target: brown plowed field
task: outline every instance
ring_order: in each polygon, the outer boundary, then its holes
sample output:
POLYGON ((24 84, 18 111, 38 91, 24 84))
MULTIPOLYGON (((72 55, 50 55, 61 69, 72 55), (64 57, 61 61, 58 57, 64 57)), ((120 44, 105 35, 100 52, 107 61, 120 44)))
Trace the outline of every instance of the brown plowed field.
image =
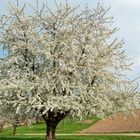
POLYGON ((107 117, 103 120, 98 121, 97 123, 92 126, 91 126, 88 128, 81 131, 80 133, 103 133, 120 132, 133 132, 140 131, 140 110, 136 110, 135 112, 134 110, 135 115, 130 114, 126 115, 123 113, 119 113, 113 116, 109 116, 107 117))

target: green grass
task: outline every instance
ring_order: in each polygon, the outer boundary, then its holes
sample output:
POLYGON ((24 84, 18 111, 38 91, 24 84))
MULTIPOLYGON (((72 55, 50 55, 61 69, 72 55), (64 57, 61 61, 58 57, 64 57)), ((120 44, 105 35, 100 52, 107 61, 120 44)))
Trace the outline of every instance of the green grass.
MULTIPOLYGON (((93 118, 87 118, 93 121, 93 123, 89 124, 80 124, 79 121, 75 120, 72 120, 67 118, 63 121, 61 121, 57 128, 56 133, 74 133, 80 130, 87 128, 92 125, 100 119, 95 117, 93 118)), ((20 135, 27 133, 45 133, 46 129, 46 126, 44 122, 40 122, 42 123, 32 125, 30 126, 25 126, 17 127, 17 134, 21 134, 20 135)), ((12 133, 12 129, 10 128, 8 128, 4 130, 2 134, 0 134, 1 135, 11 135, 12 133)))
MULTIPOLYGON (((140 140, 140 137, 135 137, 121 136, 59 136, 58 135, 57 140, 140 140)), ((0 140, 44 140, 44 137, 26 137, 28 136, 24 137, 22 136, 18 137, 20 136, 16 137, 18 136, 14 137, 9 137, 3 136, 5 137, 0 137, 0 140)))
MULTIPOLYGON (((0 140, 43 140, 45 139, 44 137, 46 136, 26 136, 23 134, 36 133, 34 134, 40 133, 44 133, 45 135, 46 127, 44 122, 41 122, 41 123, 29 126, 22 126, 17 128, 17 135, 15 136, 11 136, 12 132, 12 129, 10 128, 5 129, 0 135, 0 140)), ((95 117, 93 118, 85 118, 88 119, 93 120, 93 123, 91 124, 80 124, 79 121, 73 120, 68 119, 68 118, 63 121, 58 125, 56 133, 60 133, 58 134, 65 133, 71 133, 71 134, 83 129, 87 128, 91 125, 92 125, 99 120, 99 119, 95 117)), ((124 136, 95 136, 91 135, 93 136, 57 136, 57 140, 140 140, 140 137, 124 136)))

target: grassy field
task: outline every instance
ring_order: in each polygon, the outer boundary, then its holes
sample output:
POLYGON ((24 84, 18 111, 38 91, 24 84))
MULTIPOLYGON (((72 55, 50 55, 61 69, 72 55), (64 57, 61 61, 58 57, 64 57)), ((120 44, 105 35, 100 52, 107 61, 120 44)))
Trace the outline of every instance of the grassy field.
MULTIPOLYGON (((17 129, 17 135, 15 136, 11 136, 12 132, 12 129, 10 128, 5 129, 0 135, 0 140, 44 140, 44 137, 46 136, 26 136, 23 134, 27 134, 32 133, 37 134, 42 133, 40 134, 45 134, 46 128, 45 124, 46 123, 42 122, 41 123, 29 126, 25 126, 19 127, 17 129)), ((73 134, 78 131, 88 127, 91 125, 92 125, 100 119, 96 118, 87 118, 93 121, 93 123, 89 124, 83 124, 79 123, 79 121, 66 119, 63 121, 58 125, 56 133, 62 134, 61 133, 73 134)), ((95 136, 91 135, 93 136, 57 136, 57 140, 140 140, 140 137, 121 136, 95 136)))
MULTIPOLYGON (((87 118, 91 120, 92 120, 93 123, 89 124, 83 124, 79 123, 79 121, 74 120, 66 119, 63 121, 61 121, 57 128, 56 133, 74 133, 78 131, 88 127, 92 125, 99 120, 99 119, 95 117, 93 118, 87 118)), ((32 126, 27 126, 17 127, 17 134, 21 134, 20 135, 27 133, 45 133, 46 129, 45 123, 44 122, 40 122, 42 123, 31 125, 32 126)), ((3 133, 0 134, 1 135, 5 135, 7 136, 12 134, 12 129, 10 128, 8 128, 4 130, 3 133)))

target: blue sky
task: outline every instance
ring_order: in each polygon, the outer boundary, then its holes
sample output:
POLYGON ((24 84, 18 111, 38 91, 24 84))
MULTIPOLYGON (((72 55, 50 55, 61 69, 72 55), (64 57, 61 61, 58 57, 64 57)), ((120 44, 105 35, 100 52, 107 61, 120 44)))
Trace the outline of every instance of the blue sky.
MULTIPOLYGON (((115 25, 120 28, 120 29, 117 34, 117 35, 121 40, 122 38, 125 40, 125 44, 124 46, 126 50, 127 55, 131 58, 132 58, 132 62, 135 64, 132 67, 132 71, 131 71, 127 73, 131 79, 135 78, 139 76, 140 76, 140 0, 100 0, 101 3, 107 7, 111 7, 109 14, 110 15, 114 17, 115 25)), ((84 8, 85 4, 92 8, 97 4, 98 0, 67 0, 70 4, 75 5, 80 4, 82 8, 83 6, 84 8)), ((2 0, 0 0, 0 12, 1 14, 5 13, 5 12, 7 8, 7 4, 8 0, 2 0)), ((54 3, 53 0, 37 0, 40 2, 44 2, 48 1, 49 5, 53 7, 54 3)), ((20 0, 18 1, 23 3, 26 1, 30 2, 33 6, 34 4, 35 6, 36 0, 20 0)), ((61 2, 65 2, 65 0, 57 0, 55 1, 61 2)), ((10 1, 14 2, 17 0, 9 0, 10 1)), ((1 56, 1 51, 0 54, 1 56)))

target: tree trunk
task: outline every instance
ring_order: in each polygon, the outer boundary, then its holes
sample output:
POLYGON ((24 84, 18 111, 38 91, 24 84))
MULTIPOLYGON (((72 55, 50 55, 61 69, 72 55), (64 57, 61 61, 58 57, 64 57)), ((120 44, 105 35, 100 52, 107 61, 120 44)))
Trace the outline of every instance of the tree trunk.
POLYGON ((14 125, 13 126, 13 133, 12 134, 13 136, 16 135, 16 127, 18 126, 14 125))
POLYGON ((56 140, 55 133, 56 128, 57 124, 55 122, 51 121, 49 122, 48 120, 47 125, 46 138, 46 140, 56 140))
POLYGON ((3 127, 5 125, 1 124, 0 127, 0 133, 2 133, 3 127))
POLYGON ((68 113, 69 112, 63 113, 59 113, 61 112, 55 113, 50 111, 49 110, 47 114, 42 116, 45 121, 47 127, 46 134, 46 140, 56 140, 56 138, 55 134, 56 128, 59 122, 64 118, 65 118, 68 113))
POLYGON ((13 123, 13 130, 12 134, 13 136, 16 135, 16 129, 18 125, 17 125, 19 122, 17 118, 16 118, 13 123))

